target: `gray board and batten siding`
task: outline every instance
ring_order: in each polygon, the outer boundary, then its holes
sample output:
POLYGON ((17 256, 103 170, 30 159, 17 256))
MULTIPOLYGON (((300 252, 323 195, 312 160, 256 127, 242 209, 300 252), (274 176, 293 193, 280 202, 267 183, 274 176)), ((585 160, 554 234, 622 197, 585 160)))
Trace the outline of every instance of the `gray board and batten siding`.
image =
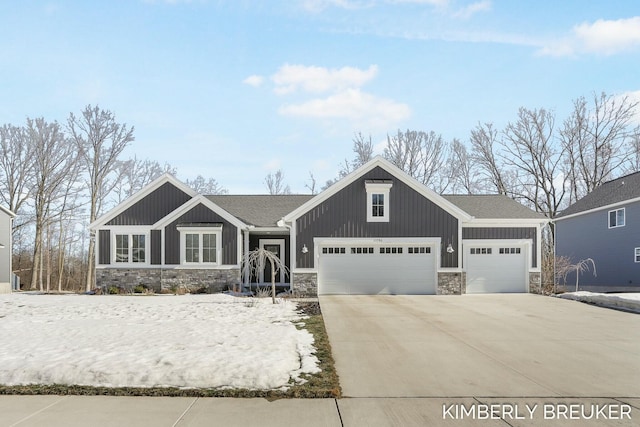
MULTIPOLYGON (((581 274, 579 278, 579 287, 608 290, 632 288, 640 286, 640 263, 635 262, 635 248, 640 247, 640 202, 619 205, 614 208, 606 208, 565 219, 555 221, 556 256, 565 256, 570 258, 572 264, 590 258, 595 261, 597 276, 594 276, 592 269, 581 274), (609 228, 609 210, 625 208, 625 226, 609 228)), ((575 273, 570 273, 567 278, 566 284, 570 290, 575 286, 576 278, 575 273)))
MULTIPOLYGON (((152 225, 191 199, 191 196, 181 190, 171 183, 167 182, 103 225, 114 226, 152 225)), ((99 230, 98 259, 98 265, 109 265, 111 262, 111 232, 108 230, 99 230)), ((158 265, 161 263, 161 236, 159 232, 152 231, 150 238, 151 264, 158 265)))
POLYGON ((160 220, 191 199, 192 197, 172 184, 167 182, 152 192, 105 224, 106 225, 151 225, 160 220))
POLYGON ((532 239, 532 244, 531 250, 532 252, 532 268, 537 268, 537 229, 534 227, 469 227, 462 230, 463 241, 470 239, 485 239, 489 240, 494 239, 532 239))
POLYGON ((441 267, 457 267, 458 257, 456 253, 447 253, 446 248, 449 243, 457 250, 458 246, 458 219, 387 171, 380 167, 376 167, 363 176, 305 213, 296 220, 296 238, 297 268, 314 268, 314 237, 340 238, 441 237, 441 267), (365 180, 390 180, 393 184, 390 190, 389 222, 367 222, 367 197, 365 180), (303 244, 308 248, 308 253, 302 254, 303 244))
POLYGON ((177 229, 178 225, 183 223, 222 224, 222 242, 217 244, 222 244, 222 259, 220 264, 230 265, 234 265, 238 264, 237 254, 238 244, 237 227, 201 203, 200 203, 165 227, 165 264, 169 265, 176 264, 180 264, 180 234, 177 229))

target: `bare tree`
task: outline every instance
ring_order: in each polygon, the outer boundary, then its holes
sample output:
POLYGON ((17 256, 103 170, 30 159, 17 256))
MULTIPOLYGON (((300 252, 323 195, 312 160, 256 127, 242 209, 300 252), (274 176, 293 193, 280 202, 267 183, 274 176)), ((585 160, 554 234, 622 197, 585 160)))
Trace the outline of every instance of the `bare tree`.
POLYGON ((312 195, 314 195, 318 193, 317 188, 317 184, 316 179, 311 171, 309 173, 310 179, 310 183, 305 183, 305 187, 309 189, 312 195))
POLYGON ((0 199, 5 207, 16 213, 20 212, 23 205, 32 196, 31 183, 33 172, 33 165, 32 158, 34 154, 29 134, 26 128, 6 124, 0 128, 0 199))
POLYGON ((264 269, 266 264, 269 263, 271 273, 272 303, 275 304, 276 290, 276 285, 275 287, 277 272, 282 271, 287 272, 287 268, 284 262, 274 253, 263 248, 257 248, 254 250, 249 252, 244 259, 244 267, 245 273, 249 278, 252 273, 256 277, 260 276, 260 272, 264 269))
POLYGON ((454 139, 451 144, 450 164, 451 166, 454 193, 459 192, 459 190, 467 194, 473 194, 478 192, 478 173, 471 156, 466 147, 460 140, 454 139))
POLYGON ((43 277, 45 231, 49 230, 52 220, 52 206, 61 195, 69 178, 77 167, 77 158, 75 148, 65 136, 57 122, 47 123, 42 117, 34 120, 27 119, 27 130, 33 149, 33 156, 31 160, 34 166, 33 186, 35 227, 35 234, 32 277, 31 282, 31 289, 35 289, 37 285, 43 292, 43 277))
POLYGON ((539 212, 550 218, 554 217, 561 207, 565 193, 565 177, 562 172, 565 151, 561 146, 557 149, 554 139, 554 129, 555 117, 553 113, 543 109, 536 109, 532 110, 520 108, 518 114, 518 120, 508 124, 504 132, 504 138, 501 142, 503 149, 503 162, 515 171, 518 178, 518 186, 512 190, 514 195, 527 201, 539 212))
POLYGON ((290 194, 291 192, 289 186, 284 184, 284 174, 280 168, 275 174, 269 173, 266 177, 264 182, 268 190, 270 195, 290 194))
POLYGON ((212 178, 206 179, 199 174, 195 179, 191 180, 186 179, 185 183, 195 191, 201 194, 213 195, 224 194, 228 193, 227 189, 220 185, 216 180, 212 178))
POLYGON ((627 149, 629 153, 628 157, 627 162, 624 166, 623 174, 627 174, 632 173, 640 171, 640 126, 636 126, 632 131, 629 136, 627 140, 627 149))
MULTIPOLYGON (((72 112, 67 122, 70 135, 75 144, 86 170, 89 195, 89 223, 94 222, 102 211, 104 199, 113 189, 118 179, 109 178, 114 173, 119 157, 128 144, 134 140, 133 132, 134 128, 126 125, 117 123, 112 112, 88 105, 77 118, 72 112)), ((92 287, 94 275, 94 268, 95 238, 90 238, 88 251, 86 285, 87 292, 92 287)))
POLYGON ((498 131, 494 128, 492 123, 479 123, 471 132, 470 140, 472 147, 472 161, 477 164, 480 170, 480 174, 484 177, 485 186, 489 191, 493 191, 504 195, 508 194, 507 181, 503 170, 503 166, 498 159, 497 152, 498 131))
POLYGON ((629 138, 633 138, 634 134, 628 129, 637 111, 638 102, 634 102, 627 97, 616 97, 602 93, 598 95, 593 93, 591 106, 583 96, 574 101, 574 106, 571 116, 565 121, 564 126, 560 133, 560 137, 565 148, 569 154, 568 165, 572 201, 583 196, 614 176, 629 159, 630 150, 626 149, 629 138))
POLYGON ((146 159, 142 160, 135 157, 134 158, 122 161, 118 160, 114 169, 116 177, 114 188, 112 192, 115 199, 113 203, 118 204, 132 195, 166 172, 176 176, 176 168, 167 163, 162 166, 159 162, 146 159))
POLYGON ((452 169, 447 165, 448 147, 441 135, 432 132, 414 131, 408 130, 404 132, 399 130, 395 136, 387 136, 387 145, 384 151, 384 157, 392 163, 425 185, 440 193, 444 193, 451 183, 452 169))

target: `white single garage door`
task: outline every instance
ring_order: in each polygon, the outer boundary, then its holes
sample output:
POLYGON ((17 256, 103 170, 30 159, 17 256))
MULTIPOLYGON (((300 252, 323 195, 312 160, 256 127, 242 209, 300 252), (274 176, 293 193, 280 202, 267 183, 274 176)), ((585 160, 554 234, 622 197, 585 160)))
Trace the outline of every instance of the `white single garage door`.
POLYGON ((401 243, 387 242, 374 244, 368 243, 337 243, 334 239, 331 243, 318 245, 318 294, 436 294, 436 246, 432 243, 401 243))
POLYGON ((528 274, 527 263, 527 245, 520 243, 509 244, 508 242, 485 244, 474 244, 464 243, 464 262, 467 278, 466 293, 472 294, 485 293, 510 293, 527 292, 527 278, 528 274))

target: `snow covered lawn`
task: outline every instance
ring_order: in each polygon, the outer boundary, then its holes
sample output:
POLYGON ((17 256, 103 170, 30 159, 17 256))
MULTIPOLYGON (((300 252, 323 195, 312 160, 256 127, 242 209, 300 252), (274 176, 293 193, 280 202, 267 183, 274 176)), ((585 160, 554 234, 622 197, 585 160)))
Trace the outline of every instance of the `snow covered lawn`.
POLYGON ((640 313, 640 293, 596 293, 585 291, 579 291, 560 294, 556 296, 561 298, 575 300, 594 304, 607 307, 619 308, 640 313))
POLYGON ((116 387, 154 387, 274 389, 286 386, 290 380, 299 381, 301 374, 318 372, 312 335, 305 330, 298 330, 294 324, 301 316, 295 312, 295 304, 289 302, 273 305, 270 299, 235 298, 227 295, 143 296, 111 296, 0 294, 0 385, 52 384, 81 385, 116 387))

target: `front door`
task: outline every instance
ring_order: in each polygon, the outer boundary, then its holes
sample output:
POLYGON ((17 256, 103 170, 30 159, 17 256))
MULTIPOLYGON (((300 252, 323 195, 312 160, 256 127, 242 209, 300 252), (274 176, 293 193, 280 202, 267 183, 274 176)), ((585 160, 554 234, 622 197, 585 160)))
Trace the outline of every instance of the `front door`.
MULTIPOLYGON (((275 254, 283 263, 285 263, 284 252, 284 239, 260 239, 260 247, 275 254)), ((271 283, 272 277, 271 263, 267 260, 264 267, 261 271, 260 283, 271 283)), ((277 283, 284 283, 284 273, 283 269, 278 269, 275 279, 277 283)))

